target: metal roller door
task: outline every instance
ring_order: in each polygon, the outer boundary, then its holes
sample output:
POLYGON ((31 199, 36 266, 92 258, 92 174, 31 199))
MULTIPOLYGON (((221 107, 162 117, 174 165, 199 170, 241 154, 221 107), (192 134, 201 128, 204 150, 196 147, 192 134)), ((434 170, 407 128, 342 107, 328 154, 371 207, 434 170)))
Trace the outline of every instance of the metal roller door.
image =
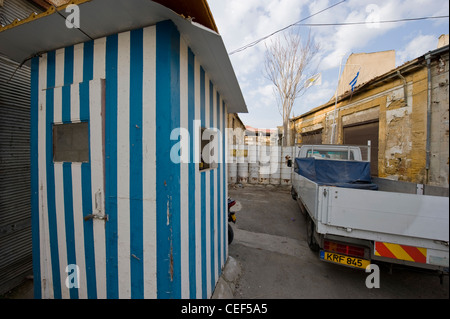
POLYGON ((314 131, 311 132, 301 134, 302 138, 301 144, 312 144, 317 145, 322 144, 322 129, 314 131))
MULTIPOLYGON (((14 288, 25 280, 26 276, 32 273, 31 207, 30 172, 30 68, 24 65, 20 68, 18 63, 12 61, 6 57, 0 55, 0 295, 14 288)), ((11 23, 16 19, 26 19, 32 12, 41 13, 43 9, 31 1, 23 0, 2 0, 0 4, 0 24, 7 25, 11 23)))
POLYGON ((379 133, 379 121, 373 121, 375 122, 364 123, 348 126, 343 128, 344 136, 344 144, 349 145, 367 145, 367 141, 370 140, 371 142, 371 172, 372 176, 378 176, 378 155, 379 133))
POLYGON ((18 64, 0 55, 0 294, 7 292, 23 281, 26 275, 31 274, 32 266, 30 180, 30 69, 25 66, 17 70, 13 77, 11 78, 18 64))

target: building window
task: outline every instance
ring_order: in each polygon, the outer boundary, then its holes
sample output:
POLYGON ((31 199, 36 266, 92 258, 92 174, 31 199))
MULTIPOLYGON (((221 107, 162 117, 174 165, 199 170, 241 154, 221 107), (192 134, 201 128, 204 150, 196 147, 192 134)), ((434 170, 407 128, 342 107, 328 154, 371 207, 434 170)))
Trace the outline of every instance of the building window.
POLYGON ((87 122, 80 122, 82 123, 59 124, 53 125, 53 158, 54 162, 89 162, 89 126, 87 122))
POLYGON ((202 127, 201 130, 201 139, 200 158, 201 160, 199 164, 199 170, 213 169, 218 167, 218 135, 216 130, 211 129, 207 129, 202 127))

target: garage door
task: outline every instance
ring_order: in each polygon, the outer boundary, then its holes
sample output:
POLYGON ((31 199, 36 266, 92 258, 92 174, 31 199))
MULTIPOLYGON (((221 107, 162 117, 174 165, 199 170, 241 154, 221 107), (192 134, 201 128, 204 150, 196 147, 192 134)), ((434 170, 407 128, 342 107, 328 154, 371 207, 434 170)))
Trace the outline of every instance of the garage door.
POLYGON ((367 141, 370 140, 371 142, 371 172, 372 176, 378 176, 378 155, 379 133, 379 121, 373 122, 353 125, 344 127, 344 144, 349 145, 367 145, 367 141))
POLYGON ((21 283, 32 270, 31 218, 30 161, 30 143, 29 139, 30 133, 30 69, 25 65, 18 69, 18 64, 0 55, 0 294, 4 293, 21 283))
POLYGON ((314 131, 311 132, 301 134, 302 138, 301 144, 312 144, 316 145, 318 144, 322 144, 322 129, 314 131))

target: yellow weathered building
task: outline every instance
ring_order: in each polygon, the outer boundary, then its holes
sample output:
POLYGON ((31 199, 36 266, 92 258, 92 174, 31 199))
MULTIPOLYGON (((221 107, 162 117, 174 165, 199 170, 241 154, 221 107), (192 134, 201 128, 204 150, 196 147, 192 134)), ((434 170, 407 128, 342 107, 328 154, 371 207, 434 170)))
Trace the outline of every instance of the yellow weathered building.
POLYGON ((334 144, 353 144, 366 145, 369 139, 371 143, 372 175, 397 180, 445 187, 449 187, 449 68, 449 48, 447 44, 355 87, 353 93, 349 90, 338 97, 337 102, 334 98, 327 103, 291 120, 291 128, 294 132, 295 143, 334 144))

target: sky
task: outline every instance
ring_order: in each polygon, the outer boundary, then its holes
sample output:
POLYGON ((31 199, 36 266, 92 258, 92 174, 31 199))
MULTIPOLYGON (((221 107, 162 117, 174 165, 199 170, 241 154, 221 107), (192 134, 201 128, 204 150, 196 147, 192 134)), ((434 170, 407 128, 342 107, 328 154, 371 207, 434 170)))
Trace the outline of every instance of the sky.
MULTIPOLYGON (((327 102, 334 96, 338 82, 340 63, 344 64, 351 53, 367 53, 390 50, 396 50, 396 67, 437 48, 438 39, 440 35, 449 33, 449 18, 405 22, 336 26, 293 26, 245 50, 229 55, 243 94, 249 113, 240 113, 238 117, 247 125, 258 128, 275 128, 282 125, 282 117, 278 109, 272 83, 264 75, 264 59, 266 48, 275 38, 291 31, 298 33, 305 39, 309 32, 321 49, 313 65, 322 76, 322 84, 310 87, 304 95, 295 102, 291 117, 300 115, 327 102)), ((373 22, 449 15, 449 3, 445 0, 385 0, 381 1, 365 0, 332 0, 207 0, 221 36, 229 53, 314 14, 331 6, 336 5, 302 22, 310 24, 330 24, 354 22, 373 22)))

